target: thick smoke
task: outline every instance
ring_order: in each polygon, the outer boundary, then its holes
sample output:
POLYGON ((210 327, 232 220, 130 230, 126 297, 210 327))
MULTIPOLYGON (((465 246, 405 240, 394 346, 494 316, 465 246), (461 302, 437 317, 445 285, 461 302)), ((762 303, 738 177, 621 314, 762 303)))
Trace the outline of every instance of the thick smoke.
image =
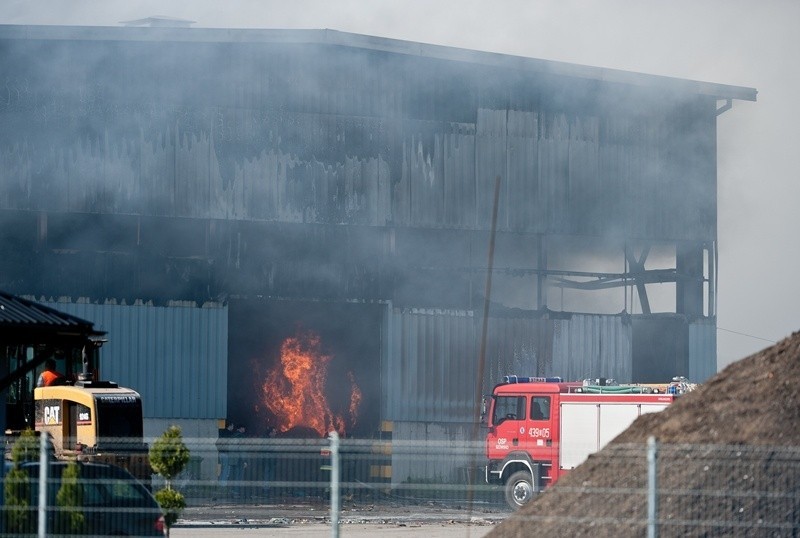
MULTIPOLYGON (((226 300, 230 297, 275 297, 335 301, 390 301, 396 307, 478 310, 482 304, 494 177, 502 179, 492 313, 602 313, 681 312, 685 304, 674 245, 688 243, 695 251, 712 252, 716 240, 715 99, 695 95, 673 80, 639 84, 644 78, 556 65, 519 69, 519 60, 411 44, 386 43, 335 32, 297 33, 315 44, 294 43, 279 34, 244 34, 244 43, 229 43, 223 32, 199 29, 100 28, 76 30, 67 41, 13 41, 3 61, 11 67, 7 103, 0 111, 15 128, 4 136, 3 168, 12 172, 3 196, 5 206, 20 210, 21 233, 7 242, 36 242, 54 257, 30 267, 18 257, 3 281, 14 289, 94 298, 117 294, 128 300, 226 300), (636 271, 648 284, 630 280, 628 249, 648 258, 636 271), (62 220, 63 213, 95 216, 62 220), (48 217, 31 222, 34 211, 48 217)), ((713 271, 705 266, 688 277, 698 280, 713 271)))

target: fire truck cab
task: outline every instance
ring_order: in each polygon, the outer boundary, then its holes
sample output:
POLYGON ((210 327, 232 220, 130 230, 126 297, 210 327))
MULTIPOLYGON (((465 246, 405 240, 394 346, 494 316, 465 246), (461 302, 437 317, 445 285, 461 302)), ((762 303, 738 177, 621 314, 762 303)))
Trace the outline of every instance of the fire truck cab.
POLYGON ((565 382, 559 378, 535 378, 506 376, 503 383, 496 386, 492 392, 488 415, 488 431, 485 447, 488 462, 485 471, 487 483, 504 484, 507 504, 517 510, 544 488, 553 484, 563 475, 580 464, 591 454, 599 450, 629 426, 641 414, 661 411, 673 402, 680 389, 677 383, 649 385, 616 385, 604 380, 577 382, 565 382))

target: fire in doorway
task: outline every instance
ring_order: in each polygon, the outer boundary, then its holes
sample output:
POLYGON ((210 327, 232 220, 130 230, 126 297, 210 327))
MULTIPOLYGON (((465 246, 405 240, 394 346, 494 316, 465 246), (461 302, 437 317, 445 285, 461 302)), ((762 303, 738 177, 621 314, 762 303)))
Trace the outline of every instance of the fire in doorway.
POLYGON ((279 361, 268 373, 262 385, 262 402, 275 418, 277 430, 282 433, 304 428, 312 430, 322 437, 335 430, 342 436, 356 425, 362 394, 356 383, 352 372, 346 372, 349 383, 349 404, 346 410, 333 409, 327 397, 328 368, 333 356, 323 352, 320 336, 309 330, 298 330, 294 336, 287 337, 281 344, 279 361))

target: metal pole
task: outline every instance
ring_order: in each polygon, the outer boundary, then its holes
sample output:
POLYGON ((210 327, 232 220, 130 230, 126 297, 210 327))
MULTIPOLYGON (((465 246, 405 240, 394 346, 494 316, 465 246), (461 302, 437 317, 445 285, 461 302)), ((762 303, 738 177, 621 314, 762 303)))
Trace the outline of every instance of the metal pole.
POLYGON ((478 441, 478 435, 480 423, 480 415, 484 375, 486 359, 486 351, 488 328, 488 320, 492 283, 492 277, 496 236, 496 230, 499 200, 501 177, 497 176, 495 181, 493 206, 489 246, 484 302, 482 325, 482 330, 477 370, 477 381, 475 397, 474 428, 472 440, 478 441))
POLYGON ((339 437, 336 431, 329 432, 329 438, 331 442, 331 512, 332 538, 339 538, 339 533, 340 496, 339 486, 340 488, 339 477, 339 437))
POLYGON ((39 474, 38 516, 38 538, 45 538, 47 534, 46 524, 47 520, 46 516, 47 504, 47 491, 48 473, 49 469, 46 444, 48 434, 45 432, 41 432, 39 437, 40 443, 39 474))
POLYGON ((658 450, 657 443, 654 437, 650 436, 647 443, 648 479, 648 522, 647 526, 648 530, 647 534, 648 538, 658 538, 658 528, 657 524, 658 518, 658 509, 657 505, 658 501, 657 492, 657 454, 658 450))
POLYGON ((468 484, 467 495, 467 503, 471 512, 473 506, 475 482, 477 475, 477 465, 481 444, 479 438, 481 422, 484 374, 485 370, 488 327, 488 319, 490 303, 496 234, 501 178, 498 174, 495 180, 491 227, 489 242, 488 260, 485 290, 481 337, 477 368, 477 378, 475 388, 475 404, 473 416, 473 424, 470 447, 471 456, 467 479, 468 484))

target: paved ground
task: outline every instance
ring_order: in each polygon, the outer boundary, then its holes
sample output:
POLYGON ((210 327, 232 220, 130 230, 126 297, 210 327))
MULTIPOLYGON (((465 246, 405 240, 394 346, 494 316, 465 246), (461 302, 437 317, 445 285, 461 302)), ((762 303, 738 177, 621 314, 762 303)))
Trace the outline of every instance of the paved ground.
MULTIPOLYGON (((340 536, 362 537, 388 534, 394 536, 453 538, 460 537, 481 538, 507 516, 510 512, 502 507, 489 505, 476 507, 471 510, 458 504, 385 502, 377 504, 350 505, 343 508, 340 518, 340 536)), ((332 535, 329 507, 322 502, 248 504, 214 503, 188 507, 171 532, 171 536, 257 536, 261 535, 319 537, 332 535)))
MULTIPOLYGON (((340 526, 340 537, 364 537, 385 536, 409 538, 482 538, 492 530, 494 526, 469 526, 465 524, 439 525, 430 524, 405 526, 375 525, 371 524, 361 525, 345 525, 340 526)), ((170 533, 172 537, 219 537, 231 536, 240 537, 261 536, 327 538, 333 534, 330 526, 315 523, 288 527, 269 527, 219 526, 200 528, 174 526, 170 533)))

